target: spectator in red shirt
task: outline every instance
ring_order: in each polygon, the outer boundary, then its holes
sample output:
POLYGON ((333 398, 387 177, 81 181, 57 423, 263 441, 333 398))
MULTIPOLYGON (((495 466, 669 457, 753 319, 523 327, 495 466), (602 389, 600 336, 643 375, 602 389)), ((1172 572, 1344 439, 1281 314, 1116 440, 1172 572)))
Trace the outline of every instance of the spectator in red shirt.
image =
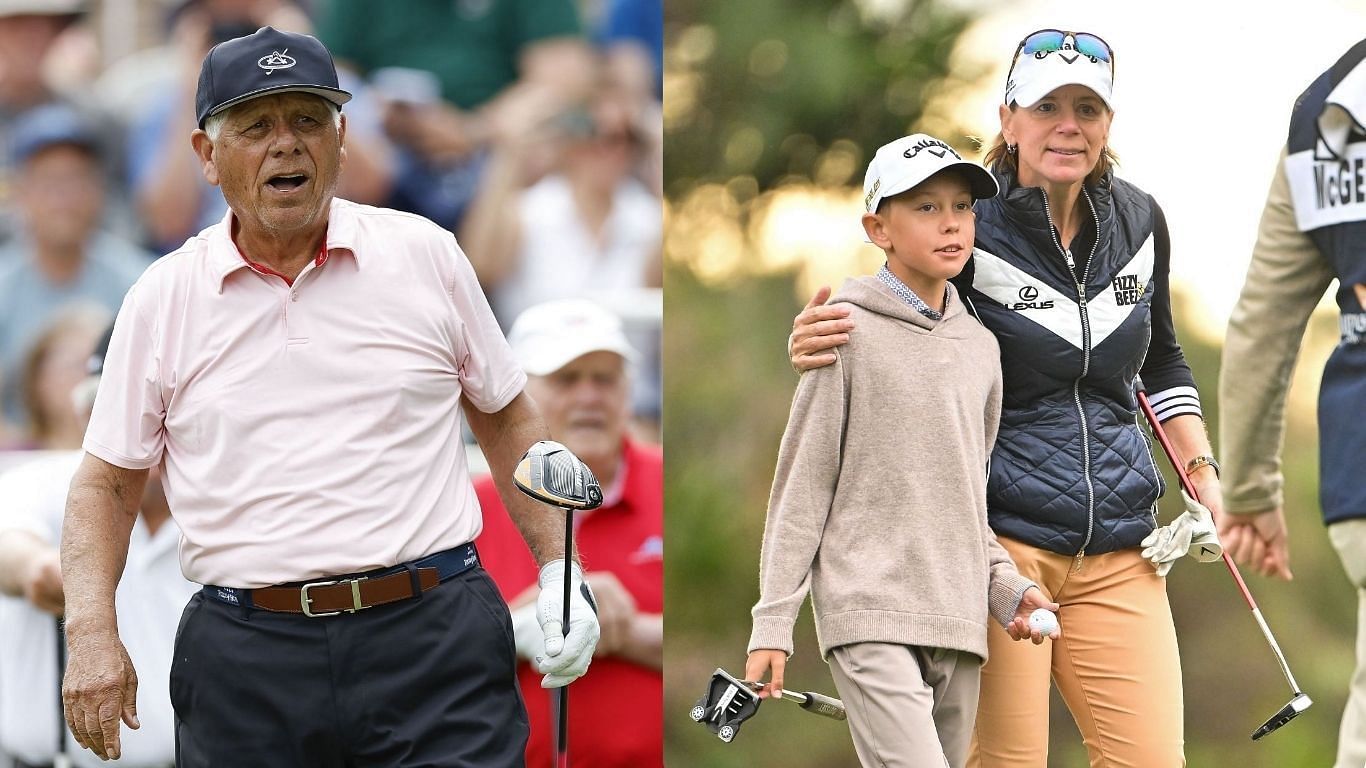
MULTIPOLYGON (((630 397, 629 365, 635 355, 621 330, 620 319, 590 301, 577 299, 548 302, 528 308, 515 322, 508 337, 517 360, 529 376, 526 392, 537 402, 554 439, 566 445, 591 468, 603 487, 605 502, 599 509, 575 515, 575 539, 597 602, 601 635, 589 673, 574 683, 569 718, 569 747, 577 768, 662 768, 662 540, 663 460, 661 449, 633 442, 627 435, 630 397)), ((485 526, 476 541, 486 568, 512 609, 521 685, 531 727, 526 757, 529 765, 551 765, 554 753, 552 695, 539 686, 541 676, 527 660, 544 651, 535 615, 537 566, 503 509, 491 477, 475 480, 485 526)))

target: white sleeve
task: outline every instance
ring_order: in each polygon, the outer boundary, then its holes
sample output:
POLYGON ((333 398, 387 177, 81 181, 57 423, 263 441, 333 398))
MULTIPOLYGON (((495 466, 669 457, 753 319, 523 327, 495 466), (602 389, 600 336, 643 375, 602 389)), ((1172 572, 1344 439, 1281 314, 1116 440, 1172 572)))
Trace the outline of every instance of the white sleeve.
POLYGON ((111 464, 127 469, 147 469, 160 463, 165 441, 166 396, 157 357, 158 343, 154 312, 144 305, 152 291, 142 281, 129 290, 117 316, 94 407, 83 445, 87 452, 111 464))

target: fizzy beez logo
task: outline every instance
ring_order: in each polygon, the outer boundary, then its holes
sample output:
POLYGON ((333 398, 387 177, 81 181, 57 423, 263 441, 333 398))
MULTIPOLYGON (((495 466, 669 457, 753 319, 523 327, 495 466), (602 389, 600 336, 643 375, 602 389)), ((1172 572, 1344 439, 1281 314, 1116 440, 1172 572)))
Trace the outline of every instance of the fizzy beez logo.
POLYGON ((1136 275, 1119 275, 1113 282, 1114 295, 1117 306, 1125 306, 1137 304, 1143 292, 1136 275))
POLYGON ((1011 309, 1017 311, 1029 309, 1052 309, 1055 303, 1051 300, 1037 301, 1039 295, 1039 291, 1037 287, 1031 285, 1027 285, 1020 288, 1018 292, 1018 296, 1022 301, 1007 305, 1011 309))
POLYGON ((941 158, 945 157, 945 153, 950 154, 956 159, 961 160, 961 156, 950 146, 940 141, 932 139, 921 139, 914 145, 903 152, 903 156, 907 159, 912 159, 918 155, 922 150, 927 150, 936 157, 941 158))

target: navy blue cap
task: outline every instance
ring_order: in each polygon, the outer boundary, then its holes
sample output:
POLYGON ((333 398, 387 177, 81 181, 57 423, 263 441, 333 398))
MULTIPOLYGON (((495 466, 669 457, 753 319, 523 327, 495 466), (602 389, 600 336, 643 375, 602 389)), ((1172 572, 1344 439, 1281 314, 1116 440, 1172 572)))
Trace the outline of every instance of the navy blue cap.
POLYGON ((52 103, 37 107, 24 113, 15 121, 10 134, 10 148, 13 165, 21 165, 39 151, 55 145, 72 145, 85 149, 93 155, 99 156, 101 147, 99 135, 90 121, 74 108, 66 104, 52 103))
POLYGON ((339 87, 337 74, 331 54, 320 41, 309 35, 278 31, 268 25, 251 34, 216 44, 207 54, 202 65, 196 97, 196 115, 201 129, 207 118, 239 103, 261 96, 283 92, 303 92, 315 94, 340 106, 349 101, 353 95, 339 87))

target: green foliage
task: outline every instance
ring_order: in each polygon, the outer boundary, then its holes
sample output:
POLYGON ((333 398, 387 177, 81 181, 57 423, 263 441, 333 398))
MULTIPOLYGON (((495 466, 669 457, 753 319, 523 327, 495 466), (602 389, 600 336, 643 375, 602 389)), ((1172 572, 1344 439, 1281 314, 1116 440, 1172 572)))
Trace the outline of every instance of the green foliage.
MULTIPOLYGON (((695 183, 750 175, 765 189, 786 177, 813 179, 823 175, 819 165, 824 152, 842 138, 862 147, 875 147, 905 133, 919 116, 925 90, 947 74, 948 52, 969 18, 931 2, 911 2, 904 13, 878 19, 866 18, 858 3, 823 0, 786 0, 782 2, 666 2, 666 32, 671 42, 666 133, 665 177, 671 196, 678 196, 695 183)), ((862 174, 862 164, 852 163, 841 172, 862 174)))

